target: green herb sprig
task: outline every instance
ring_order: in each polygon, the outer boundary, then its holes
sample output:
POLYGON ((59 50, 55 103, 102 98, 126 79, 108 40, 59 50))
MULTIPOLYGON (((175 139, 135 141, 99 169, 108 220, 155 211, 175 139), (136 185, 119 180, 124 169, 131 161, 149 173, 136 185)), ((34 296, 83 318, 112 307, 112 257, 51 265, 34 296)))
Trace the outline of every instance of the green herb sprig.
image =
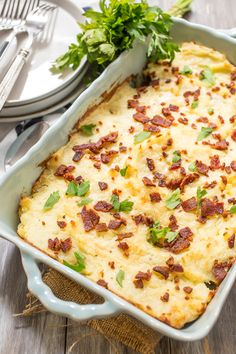
MULTIPOLYGON (((79 24, 82 30, 77 36, 77 43, 70 45, 67 52, 58 58, 53 65, 51 70, 58 73, 68 68, 76 69, 80 64, 82 59, 86 56, 89 63, 96 64, 98 73, 102 71, 106 66, 116 58, 124 51, 131 48, 135 40, 146 41, 147 36, 149 36, 149 43, 147 53, 149 60, 153 62, 164 59, 173 60, 178 47, 172 40, 170 36, 170 30, 173 23, 170 14, 163 12, 158 6, 149 6, 147 0, 142 0, 139 4, 132 0, 111 0, 107 3, 106 0, 99 0, 100 11, 89 9, 84 14, 87 20, 85 24, 79 24)), ((171 15, 182 16, 183 12, 189 9, 190 0, 178 0, 176 6, 170 10, 171 15)))
POLYGON ((118 211, 129 212, 132 210, 133 206, 134 203, 130 201, 127 199, 121 202, 119 201, 119 197, 117 195, 113 194, 111 198, 111 202, 115 211, 120 212, 118 211))
POLYGON ((64 264, 65 265, 70 268, 76 271, 77 272, 81 273, 85 268, 86 267, 85 264, 85 256, 78 252, 75 252, 74 255, 76 259, 76 263, 75 264, 71 264, 64 260, 63 262, 64 264))

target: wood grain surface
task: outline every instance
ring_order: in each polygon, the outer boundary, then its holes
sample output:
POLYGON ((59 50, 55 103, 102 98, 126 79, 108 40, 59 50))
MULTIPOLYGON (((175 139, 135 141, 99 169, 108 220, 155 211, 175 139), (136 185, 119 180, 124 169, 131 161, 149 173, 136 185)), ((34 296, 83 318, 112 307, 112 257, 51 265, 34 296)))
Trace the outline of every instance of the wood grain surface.
MULTIPOLYGON (((103 336, 95 334, 96 332, 81 325, 49 313, 40 314, 29 318, 15 317, 12 315, 21 312, 26 301, 27 284, 25 275, 22 266, 19 252, 14 245, 0 239, 0 331, 1 335, 0 344, 0 354, 65 354, 69 353, 90 354, 134 354, 136 353, 117 343, 109 343, 103 336), (72 344, 80 338, 80 341, 71 349, 72 344)), ((163 338, 155 353, 161 354, 235 354, 236 334, 235 328, 236 322, 236 305, 234 301, 236 297, 236 287, 234 287, 226 303, 219 319, 216 325, 209 335, 204 340, 191 343, 185 343, 163 338)), ((192 13, 186 17, 191 21, 204 24, 217 28, 229 28, 236 27, 236 0, 194 0, 192 13)), ((163 0, 155 2, 165 9, 166 9, 175 1, 163 0)), ((0 135, 3 128, 0 124, 0 135)))

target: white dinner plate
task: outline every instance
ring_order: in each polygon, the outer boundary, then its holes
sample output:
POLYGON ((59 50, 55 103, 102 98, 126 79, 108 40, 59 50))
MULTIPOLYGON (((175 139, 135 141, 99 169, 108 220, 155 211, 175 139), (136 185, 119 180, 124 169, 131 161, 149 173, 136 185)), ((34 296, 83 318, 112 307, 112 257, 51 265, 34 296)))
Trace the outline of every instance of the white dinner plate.
POLYGON ((82 68, 86 62, 86 58, 82 61, 80 66, 75 71, 69 70, 61 74, 52 74, 50 68, 55 59, 66 51, 70 43, 75 42, 80 29, 77 23, 84 21, 81 8, 79 6, 79 1, 73 0, 51 0, 50 2, 58 6, 58 9, 53 32, 53 35, 49 43, 45 42, 43 43, 38 42, 34 44, 33 53, 24 67, 16 84, 10 95, 8 100, 4 108, 1 113, 2 117, 4 115, 4 111, 11 107, 20 106, 44 99, 45 97, 50 96, 56 92, 60 91, 78 76, 82 68))
POLYGON ((8 123, 19 122, 25 120, 29 120, 35 118, 42 117, 46 115, 57 111, 63 107, 70 103, 73 103, 78 96, 83 92, 86 87, 79 84, 76 88, 65 97, 55 104, 49 107, 41 109, 41 110, 34 111, 33 113, 25 114, 17 116, 0 116, 0 123, 8 123))

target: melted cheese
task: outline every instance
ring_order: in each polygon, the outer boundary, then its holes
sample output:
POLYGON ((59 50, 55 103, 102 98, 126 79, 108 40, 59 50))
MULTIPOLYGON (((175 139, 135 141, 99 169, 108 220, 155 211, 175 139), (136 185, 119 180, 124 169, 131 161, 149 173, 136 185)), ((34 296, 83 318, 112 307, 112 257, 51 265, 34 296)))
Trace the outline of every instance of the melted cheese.
MULTIPOLYGON (((179 112, 170 112, 175 119, 170 128, 160 128, 160 133, 152 133, 150 138, 139 144, 134 145, 134 136, 143 130, 143 124, 132 119, 136 109, 127 107, 127 102, 138 92, 126 82, 122 84, 108 101, 101 104, 80 124, 96 124, 93 135, 90 139, 78 131, 71 135, 69 142, 52 156, 40 178, 36 183, 30 196, 22 197, 20 205, 20 216, 21 222, 18 229, 19 235, 27 241, 61 262, 75 263, 74 252, 79 251, 85 255, 86 270, 82 273, 95 282, 103 278, 108 283, 108 289, 129 301, 149 314, 177 328, 197 318, 204 310, 213 295, 203 282, 216 281, 212 273, 212 268, 215 260, 222 262, 235 257, 235 247, 229 248, 227 240, 236 229, 235 216, 231 215, 225 218, 220 215, 209 216, 205 224, 200 223, 195 212, 186 212, 180 207, 170 211, 164 202, 171 191, 165 187, 152 187, 143 186, 142 177, 153 178, 152 172, 148 169, 146 158, 154 159, 155 171, 176 179, 180 174, 180 170, 170 171, 174 151, 181 150, 182 164, 188 174, 188 165, 198 159, 209 166, 211 156, 218 154, 221 162, 228 166, 236 157, 236 143, 230 138, 236 123, 228 119, 236 113, 236 103, 235 96, 226 85, 231 83, 231 74, 235 69, 220 52, 192 43, 184 43, 171 66, 178 67, 181 72, 185 64, 191 68, 193 74, 181 75, 181 81, 176 85, 177 78, 168 65, 149 64, 145 72, 151 74, 152 78, 160 80, 160 84, 154 87, 150 86, 140 93, 139 104, 147 106, 146 116, 162 115, 162 108, 171 104, 179 107, 179 112), (53 175, 60 164, 72 165, 76 168, 72 173, 75 177, 80 176, 90 181, 90 191, 87 196, 92 200, 86 208, 92 208, 98 200, 110 202, 113 189, 121 190, 120 200, 128 199, 134 202, 132 212, 121 213, 128 223, 117 230, 109 230, 105 232, 90 231, 85 233, 80 213, 82 208, 77 205, 83 198, 76 196, 71 197, 64 195, 69 182, 64 179, 53 175), (141 213, 159 221, 163 227, 168 226, 170 216, 175 215, 180 229, 187 226, 191 229, 193 235, 190 247, 177 254, 173 254, 165 248, 155 246, 147 241, 148 226, 142 224, 136 225, 132 217, 141 213), (128 148, 126 152, 118 153, 109 164, 101 164, 101 170, 94 167, 95 161, 90 158, 91 154, 86 153, 78 163, 72 161, 74 145, 86 143, 90 140, 96 142, 100 138, 114 131, 119 132, 117 141, 106 149, 119 151, 120 144, 128 148), (222 151, 214 150, 211 146, 196 141, 201 127, 208 125, 196 120, 200 117, 208 117, 209 121, 217 125, 216 132, 229 142, 228 150, 222 151), (167 279, 151 270, 156 266, 165 266, 170 256, 174 256, 174 262, 183 265, 184 273, 171 273, 167 279), (63 240, 70 237, 72 241, 72 248, 66 252, 54 252, 48 248, 48 238, 63 240), (133 282, 138 271, 152 271, 151 279, 143 282, 143 288, 136 288, 133 282), (133 236, 123 240, 129 245, 129 257, 118 246, 117 233, 132 232, 133 236), (213 71, 216 82, 212 88, 205 81, 200 79, 200 72, 207 66, 213 71), (51 210, 44 211, 43 207, 50 194, 55 191, 59 191, 60 199, 51 210), (197 108, 192 107, 192 95, 187 105, 184 95, 185 91, 195 91, 201 89, 197 108), (159 203, 150 203, 150 192, 159 192, 162 199, 159 203), (125 273, 122 288, 116 280, 116 275, 120 269, 125 273), (108 183, 108 189, 101 191, 98 185, 98 180, 108 183), (174 143, 167 148, 165 158, 162 149, 171 137, 174 143), (118 172, 117 165, 121 169, 129 165, 125 178, 118 172), (57 224, 58 219, 66 221, 67 225, 63 230, 57 224), (188 119, 188 125, 181 124, 178 120, 181 116, 188 119), (161 298, 165 293, 169 293, 169 301, 163 302, 161 298), (192 291, 189 295, 182 289, 191 286, 192 291), (224 124, 219 120, 218 115, 224 117, 224 124), (114 262, 114 267, 109 267, 108 262, 114 262), (214 113, 209 113, 212 108, 214 113)), ((196 195, 197 187, 213 181, 217 182, 215 187, 207 190, 207 198, 212 199, 215 195, 223 202, 226 211, 233 205, 228 203, 228 199, 236 196, 236 179, 234 170, 229 174, 220 169, 213 171, 209 170, 208 176, 202 175, 194 182, 186 186, 180 197, 183 201, 196 195), (227 186, 222 182, 221 175, 227 176, 227 186)), ((99 212, 100 222, 108 224, 113 217, 110 213, 99 212)), ((210 135, 203 141, 216 142, 210 135)))

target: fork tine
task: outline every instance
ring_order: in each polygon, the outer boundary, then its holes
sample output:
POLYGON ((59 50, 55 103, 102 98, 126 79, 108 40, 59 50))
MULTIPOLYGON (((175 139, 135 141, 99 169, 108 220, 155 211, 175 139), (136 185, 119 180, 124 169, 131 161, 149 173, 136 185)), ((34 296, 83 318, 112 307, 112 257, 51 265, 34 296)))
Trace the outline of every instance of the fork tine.
POLYGON ((5 0, 2 6, 0 14, 0 17, 3 17, 3 14, 7 5, 8 1, 9 0, 5 0))
POLYGON ((20 14, 20 18, 24 19, 25 20, 31 8, 32 0, 25 0, 25 1, 20 14))
MULTIPOLYGON (((3 15, 7 20, 10 16, 11 17, 12 2, 14 1, 10 0, 6 5, 7 5, 5 9, 4 15, 3 15)), ((14 6, 14 3, 13 4, 14 6)))

